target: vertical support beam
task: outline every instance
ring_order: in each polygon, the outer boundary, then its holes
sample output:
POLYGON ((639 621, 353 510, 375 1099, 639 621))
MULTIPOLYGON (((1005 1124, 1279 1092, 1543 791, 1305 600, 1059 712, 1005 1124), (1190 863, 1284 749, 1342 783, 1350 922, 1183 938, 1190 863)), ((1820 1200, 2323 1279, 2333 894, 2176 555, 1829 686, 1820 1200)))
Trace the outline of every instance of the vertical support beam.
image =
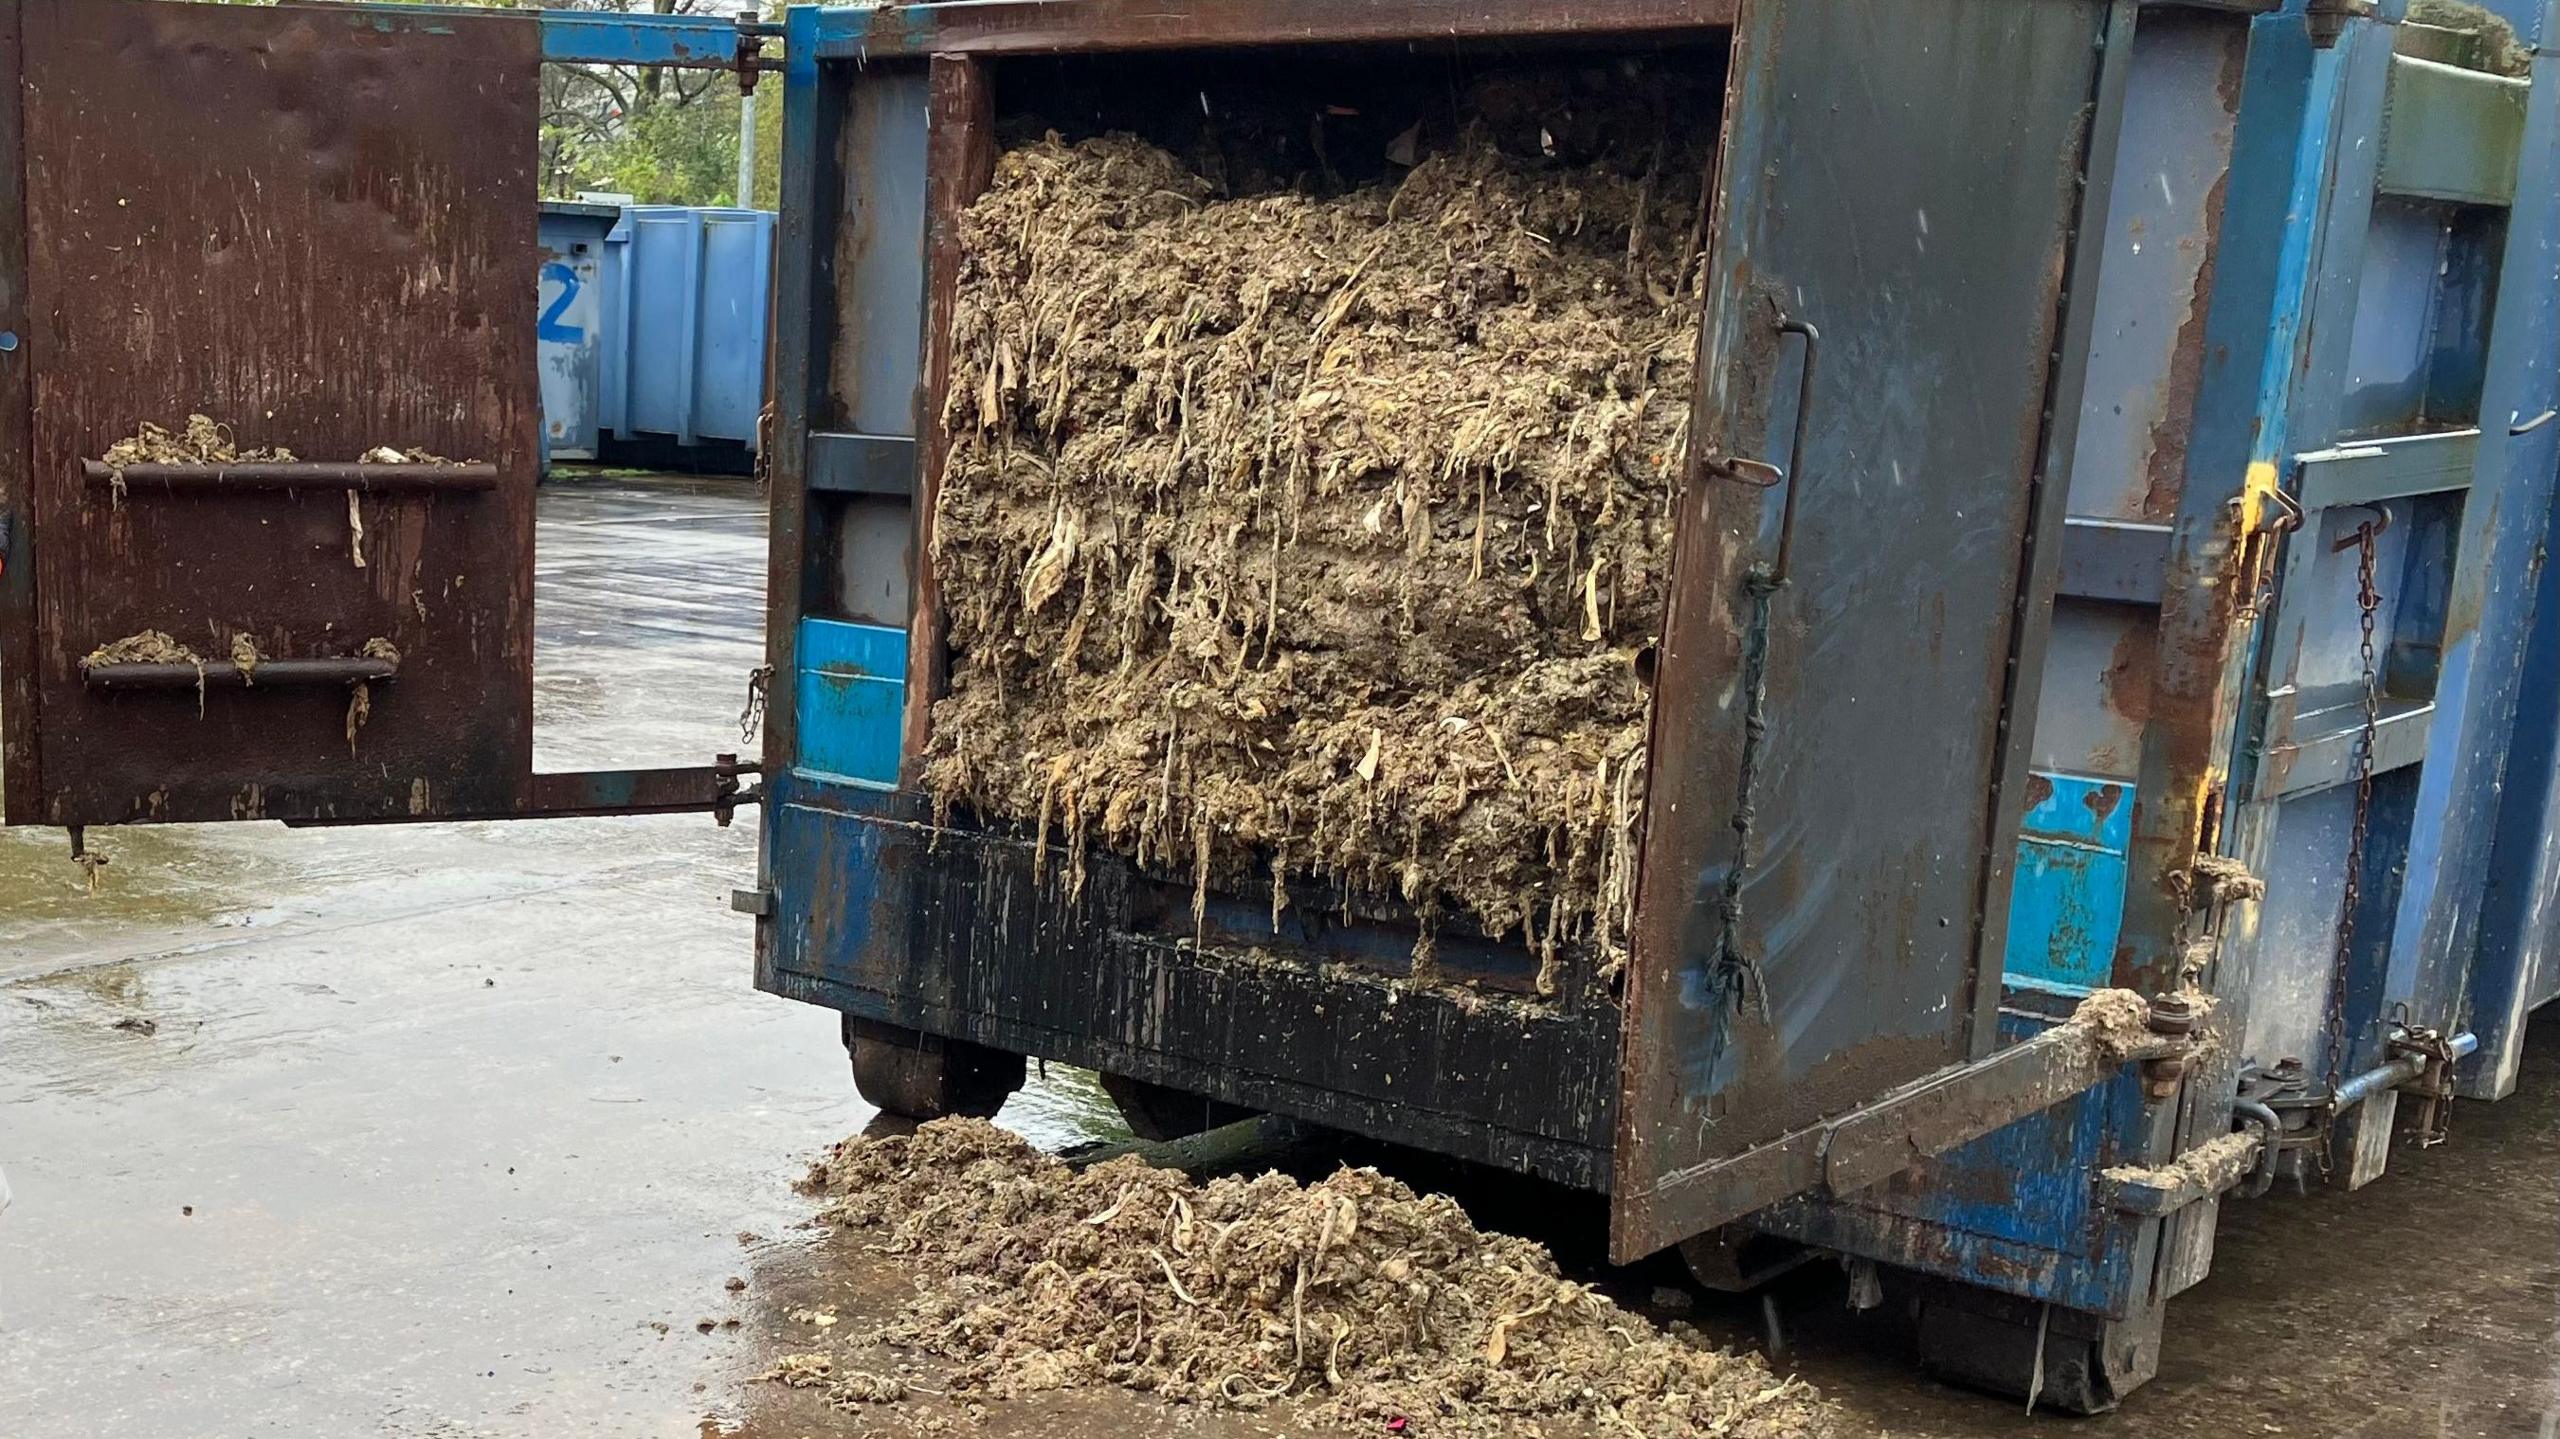
POLYGON ((0 452, 0 566, 0 797, 8 824, 34 822, 42 795, 38 766, 37 599, 32 553, 33 503, 31 478, 30 375, 31 335, 26 294, 26 217, 22 131, 22 18, 19 0, 0 0, 0 347, 0 452))
MULTIPOLYGON (((768 460, 769 540, 766 625, 767 709, 761 756, 767 776, 779 776, 789 768, 796 745, 797 622, 805 606, 809 439, 835 283, 830 262, 837 187, 826 120, 831 110, 818 57, 817 9, 796 6, 787 13, 779 272, 775 284, 771 401, 776 411, 768 460)), ((771 843, 762 846, 760 881, 771 885, 771 843)), ((778 805, 767 805, 762 819, 769 839, 778 805)))
POLYGON ((751 89, 742 92, 737 149, 738 153, 734 203, 741 208, 753 208, 757 161, 757 142, 758 104, 757 92, 751 89))
POLYGON ((915 589, 911 622, 902 775, 917 774, 930 737, 931 707, 946 689, 948 673, 947 627, 932 558, 933 527, 947 451, 940 418, 951 364, 951 327, 957 303, 962 213, 992 181, 995 152, 992 101, 985 65, 973 56, 936 55, 929 61, 926 216, 927 289, 924 313, 923 368, 916 401, 915 427, 920 469, 916 505, 915 589))
POLYGON ((1978 1061, 1998 1048, 2010 914, 2009 900, 2026 804, 2012 800, 2026 786, 2034 749, 2035 720, 2052 630, 2052 613, 2101 293, 2139 10, 2138 0, 2116 0, 2110 8, 2091 100, 2091 122, 2084 149, 2082 198, 2063 282, 2063 306, 2045 407, 2039 482, 2034 487, 2011 621, 2012 644, 2004 678, 1999 737, 2001 752, 1990 803, 1989 854, 1979 902, 1970 1053, 1978 1061))
MULTIPOLYGON (((2256 591, 2277 543, 2278 489, 2293 440, 2297 389, 2316 336, 2333 327, 2319 281, 2333 227, 2332 184, 2355 34, 2331 50, 2313 47, 2299 13, 2254 20, 2229 185, 2232 195, 2254 197, 2227 209, 2207 324, 2205 364, 2164 587, 2151 722, 2144 732, 2124 916, 2114 982, 2150 993, 2177 987, 2185 946, 2201 938, 2192 891, 2199 856, 2235 852, 2256 867, 2265 828, 2236 825, 2225 796, 2241 793, 2228 767, 2245 731, 2256 656, 2256 591)), ((2227 1129, 2238 1056, 2235 1042, 2191 1077, 2185 1102, 2153 1127, 2139 1160, 2164 1161, 2182 1145, 2227 1129)), ((2256 906, 2242 902, 2222 913, 2210 986, 2224 1001, 2218 1023, 2233 1034, 2245 1027, 2249 962, 2256 942, 2256 906)), ((2213 1224, 2209 1211, 2181 1223, 2167 1246, 2200 1264, 2213 1224)), ((2388 64, 2386 31, 2375 59, 2388 64)))
POLYGON ((2298 17, 2255 21, 2230 178, 2235 195, 2284 196, 2286 202, 2234 205, 2227 211, 2207 323, 2205 370, 2164 583, 2151 723, 2144 732, 2122 937, 2113 965, 2116 983, 2153 992, 2176 980, 2193 860, 2218 842, 2225 756, 2236 735, 2244 669, 2245 596, 2235 592, 2243 551, 2273 517, 2274 457, 2283 447, 2282 405, 2290 386, 2313 255, 2292 215, 2316 213, 2325 172, 2335 68, 2308 45, 2298 17))
MULTIPOLYGON (((2301 266, 2291 274, 2293 325, 2266 372, 2259 443, 2249 450, 2249 492, 2300 489, 2295 453, 2327 446, 2338 434, 2381 155, 2368 133, 2372 118, 2384 114, 2396 31, 2391 23, 2360 17, 2347 19, 2333 47, 2311 52, 2313 100, 2305 110, 2306 151, 2315 135, 2321 157, 2301 170, 2290 212, 2311 221, 2296 224, 2301 266)), ((2264 732, 2268 694, 2295 673, 2305 628, 2280 608, 2235 638, 2224 703, 2234 727, 2217 753, 2229 766, 2221 791, 2219 849, 2262 877, 2274 866, 2280 798, 2246 799, 2257 791, 2257 739, 2264 732)), ((2268 964, 2312 968, 2325 1006, 2334 956, 2263 953, 2258 906, 2251 903, 2218 939, 2210 986, 2221 1000, 2218 1023, 2235 1038, 2209 1073, 2210 1087, 2196 1087, 2186 1144, 2226 1132, 2237 1067, 2246 1057, 2243 1043, 2254 994, 2268 988, 2268 964)), ((2351 1007, 2341 1068, 2349 1073, 2379 1056, 2379 1037, 2360 1047, 2351 1007)), ((2270 573, 2294 542, 2269 534, 2262 545, 2270 573)), ((2377 925, 2360 918, 2360 949, 2379 953, 2377 925)), ((2387 864, 2384 845, 2368 853, 2366 893, 2377 893, 2369 877, 2387 864)), ((2262 26, 2300 24, 2271 16, 2262 26)))
MULTIPOLYGON (((2480 1045, 2458 1074, 2464 1096, 2499 1099, 2515 1087, 2536 968, 2550 948, 2548 904, 2560 880, 2560 790, 2554 789, 2554 636, 2560 633, 2560 574, 2549 557, 2556 482, 2560 482, 2560 426, 2545 424, 2521 436, 2510 433, 2560 403, 2560 277, 2551 258, 2560 241, 2560 54, 2552 43, 2560 0, 2546 0, 2536 53, 2515 202, 2510 212, 2481 422, 2483 450, 2465 520, 2484 509, 2495 551, 2457 574, 2454 614, 2468 596, 2479 603, 2477 629, 2461 642, 2480 708, 2469 721, 2447 706, 2456 653, 2448 646, 2432 748, 2459 747, 2443 762, 2432 753, 2422 777, 2421 806, 2442 768, 2457 801, 2477 804, 2469 825, 2449 814, 2431 870, 2427 912, 2405 905, 2401 923, 2415 930, 2407 950, 2396 942, 2386 1002, 2418 988, 2433 945, 2447 944, 2452 965, 2469 965, 2468 1026, 2480 1045), (2481 887, 2454 889, 2447 882, 2486 873, 2481 887)), ((2411 896, 2418 895, 2417 855, 2412 854, 2411 896)), ((2441 1016, 2449 1028, 2459 1008, 2441 1016)))

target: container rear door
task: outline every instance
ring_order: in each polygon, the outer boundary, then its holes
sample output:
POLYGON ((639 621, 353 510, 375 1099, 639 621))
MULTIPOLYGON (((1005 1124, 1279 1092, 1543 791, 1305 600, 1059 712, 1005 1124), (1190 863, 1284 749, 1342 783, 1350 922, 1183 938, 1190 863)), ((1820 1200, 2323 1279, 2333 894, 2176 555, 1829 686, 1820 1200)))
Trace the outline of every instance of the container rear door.
POLYGON ((6 807, 11 822, 418 817, 508 812, 524 803, 530 775, 532 518, 540 423, 533 353, 540 28, 534 17, 132 3, 122 0, 0 0, 0 528, 0 722, 7 738, 6 807), (168 472, 97 464, 146 422, 180 431, 193 414, 239 450, 289 449, 293 461, 168 472), (423 451, 450 463, 351 467, 378 447, 423 451))
POLYGON ((1998 997, 1998 951, 2024 771, 2007 719, 2019 671, 2037 663, 2045 606, 2027 604, 2066 277, 2081 200, 2102 43, 2117 8, 2095 0, 1744 0, 1729 98, 1692 482, 1680 511, 1675 596, 1661 661, 1647 849, 1625 1036, 1612 1248, 1639 1256, 1803 1189, 1820 1173, 1820 1124, 1911 1081, 1989 1052, 1998 997), (1762 622, 1754 584, 1784 562, 1762 622), (1727 891, 1740 836, 1746 856, 1738 891, 1727 891))

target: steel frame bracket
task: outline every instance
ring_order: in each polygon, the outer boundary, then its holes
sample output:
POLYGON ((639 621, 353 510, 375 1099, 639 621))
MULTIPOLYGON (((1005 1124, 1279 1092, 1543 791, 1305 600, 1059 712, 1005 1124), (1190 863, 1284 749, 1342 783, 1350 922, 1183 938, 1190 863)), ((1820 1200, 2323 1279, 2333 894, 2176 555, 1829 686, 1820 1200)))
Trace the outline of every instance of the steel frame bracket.
POLYGON ((1707 1224, 1727 1223, 1780 1200, 1799 1196, 1838 1197, 1868 1187, 1921 1162, 2092 1089, 2136 1062, 2183 1066, 2196 1050, 2192 1034, 2148 1033, 2133 1039, 2105 1034, 2097 1025, 2077 1017, 1977 1061, 1940 1070, 1833 1118, 1802 1128, 1728 1158, 1672 1175, 1658 1191, 1665 1196, 1678 1193, 1684 1206, 1703 1206, 1707 1224))

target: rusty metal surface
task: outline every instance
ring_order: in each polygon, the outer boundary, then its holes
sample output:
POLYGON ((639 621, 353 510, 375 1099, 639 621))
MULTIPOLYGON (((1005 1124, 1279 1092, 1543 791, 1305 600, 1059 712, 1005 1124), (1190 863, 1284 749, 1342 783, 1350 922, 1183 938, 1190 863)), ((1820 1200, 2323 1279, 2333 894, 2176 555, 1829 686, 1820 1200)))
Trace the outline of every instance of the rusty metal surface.
POLYGON ((1315 42, 1440 41, 1488 38, 1644 35, 1733 25, 1739 0, 1626 0, 1523 6, 1492 0, 1374 0, 1356 5, 1327 0, 984 0, 975 4, 894 6, 827 17, 823 48, 829 58, 878 57, 905 54, 1004 54, 1272 45, 1315 42))
POLYGON ((59 0, 23 0, 29 323, 36 421, 25 441, 34 482, 41 802, 28 817, 54 822, 494 813, 513 807, 530 766, 531 508, 539 430, 532 333, 522 319, 533 267, 539 27, 530 17, 433 16, 59 0), (80 466, 145 421, 174 424, 193 411, 222 420, 242 446, 284 446, 311 460, 345 461, 384 444, 482 460, 494 467, 494 491, 364 496, 359 540, 340 489, 117 495, 87 483, 80 466), (103 693, 83 683, 78 660, 92 648, 148 627, 214 656, 245 634, 272 660, 345 655, 382 636, 403 654, 400 682, 377 693, 351 753, 343 689, 262 685, 210 696, 103 693))
POLYGON ((1986 906, 2007 904, 1990 849, 2004 825, 1992 802, 2007 754, 2002 711, 2047 434, 2046 399, 2106 5, 1933 0, 1880 10, 1852 0, 1766 0, 1739 31, 1697 432, 1704 451, 1779 460, 1829 488, 1804 497, 1790 586, 1777 596, 1744 942, 1765 974, 1766 1007, 1728 995, 1710 963, 1724 929, 1716 898, 1730 860, 1745 725, 1732 685, 1745 640, 1744 570, 1769 553, 1779 507, 1766 492, 1700 478, 1684 497, 1654 739, 1654 773, 1624 1060, 1612 1250, 1631 1258, 1694 1232, 1709 1207, 1681 1176, 1813 1125, 1975 1052, 1986 906), (1827 340, 1803 456, 1781 456, 1797 377, 1796 347, 1777 343, 1775 316, 1819 324, 1827 340))
POLYGON ((916 396, 916 433, 922 438, 915 508, 914 582, 903 738, 905 772, 916 773, 929 740, 932 705, 946 689, 949 664, 946 626, 933 561, 932 531, 947 448, 940 440, 940 422, 949 375, 951 323, 957 303, 961 214, 992 181, 996 153, 991 85, 984 64, 967 56, 935 55, 929 69, 925 227, 926 281, 924 375, 916 396))
POLYGON ((24 437, 28 430, 30 389, 26 349, 25 224, 22 151, 22 0, 0 0, 0 334, 19 337, 15 348, 0 354, 0 438, 0 472, 0 819, 13 824, 33 820, 39 812, 38 683, 31 479, 24 437))

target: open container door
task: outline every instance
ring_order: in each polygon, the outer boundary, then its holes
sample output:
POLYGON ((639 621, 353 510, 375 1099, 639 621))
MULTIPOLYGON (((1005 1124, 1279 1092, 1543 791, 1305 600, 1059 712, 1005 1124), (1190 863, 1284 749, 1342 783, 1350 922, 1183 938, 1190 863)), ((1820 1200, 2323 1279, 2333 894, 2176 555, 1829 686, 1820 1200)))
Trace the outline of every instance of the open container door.
POLYGON ((2070 265, 2093 141, 2105 113, 2100 61, 2112 26, 2130 27, 2130 7, 2085 0, 1745 0, 1731 73, 1692 479, 1680 509, 1673 605, 1660 666, 1647 846, 1625 1029, 1611 1248, 1623 1260, 1656 1250, 1797 1192, 1856 1187, 2095 1082, 2095 1057, 2068 1041, 1990 1060, 2028 723, 2010 724, 2015 695, 2034 695, 2062 505, 2038 503, 2051 454, 2070 265))
POLYGON ((0 603, 0 701, 8 821, 67 825, 253 818, 340 821, 715 807, 734 786, 734 767, 537 776, 531 772, 533 523, 540 420, 535 358, 536 152, 544 26, 537 16, 65 0, 0 0, 0 603), (240 450, 289 449, 291 462, 106 466, 108 448, 148 421, 173 428, 206 414, 240 450), (382 446, 446 458, 444 463, 354 464, 382 446), (98 652, 150 630, 202 659, 136 645, 98 652))

